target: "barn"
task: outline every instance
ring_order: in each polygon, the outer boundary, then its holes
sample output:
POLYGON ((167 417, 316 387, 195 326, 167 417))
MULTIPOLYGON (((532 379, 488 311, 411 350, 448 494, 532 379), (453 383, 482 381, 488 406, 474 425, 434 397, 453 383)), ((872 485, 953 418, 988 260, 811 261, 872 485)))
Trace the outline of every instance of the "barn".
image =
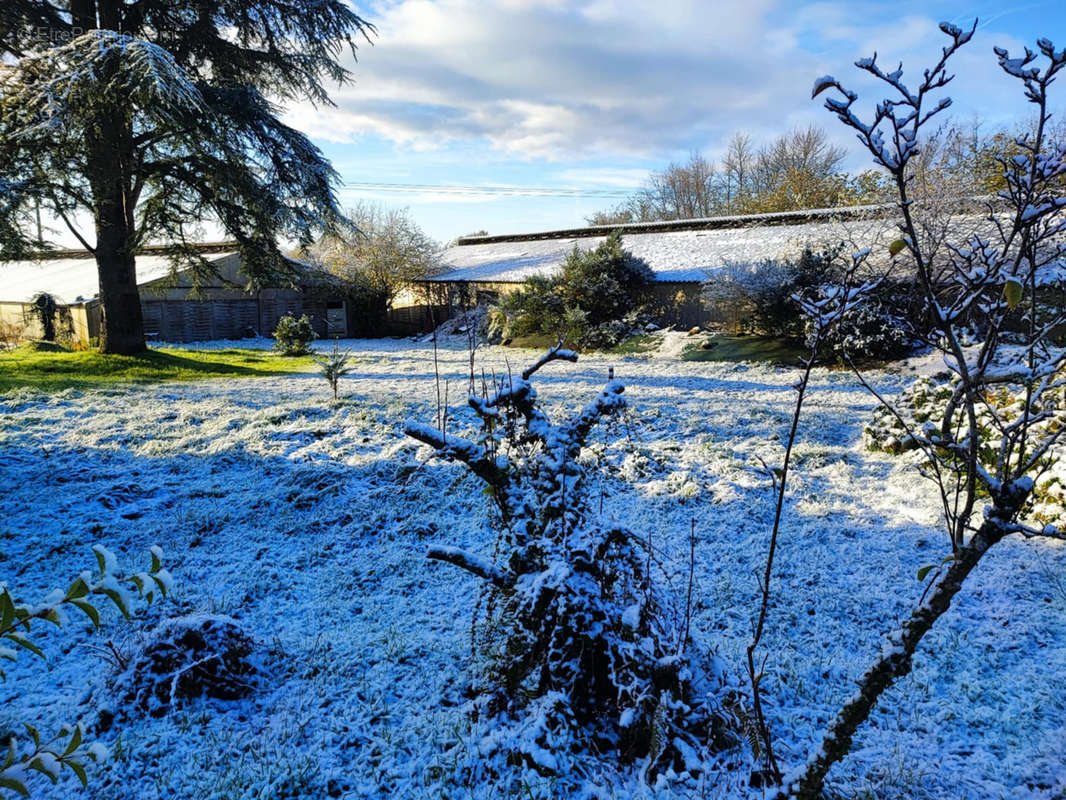
MULTIPOLYGON (((280 318, 288 313, 309 315, 319 337, 346 337, 354 324, 342 285, 330 276, 297 261, 301 276, 295 286, 268 287, 254 292, 246 291, 241 258, 235 243, 198 244, 197 251, 213 268, 215 275, 195 286, 190 269, 174 271, 173 261, 163 248, 149 247, 139 252, 135 260, 146 334, 149 340, 181 342, 242 338, 253 335, 270 335, 280 318)), ((0 264, 0 326, 8 339, 19 333, 26 339, 40 336, 39 324, 30 309, 30 300, 41 292, 52 295, 58 304, 57 333, 76 347, 88 347, 99 338, 101 318, 96 264, 90 252, 80 251, 54 251, 34 259, 0 264)))
POLYGON ((859 206, 848 208, 815 210, 570 229, 521 234, 461 237, 441 255, 447 271, 423 281, 427 294, 447 302, 450 307, 493 303, 532 276, 548 277, 557 273, 574 247, 584 251, 597 247, 612 230, 622 233, 624 248, 649 265, 655 277, 652 304, 660 324, 687 327, 725 321, 718 310, 704 302, 702 289, 724 265, 795 257, 807 246, 817 247, 844 242, 862 247, 898 236, 892 220, 886 218, 884 206, 859 206))

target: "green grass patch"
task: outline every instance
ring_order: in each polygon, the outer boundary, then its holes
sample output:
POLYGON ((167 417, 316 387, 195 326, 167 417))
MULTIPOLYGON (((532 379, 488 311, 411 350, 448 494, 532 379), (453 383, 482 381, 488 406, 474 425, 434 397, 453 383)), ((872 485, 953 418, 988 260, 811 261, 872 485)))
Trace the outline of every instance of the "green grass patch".
POLYGON ((714 345, 709 349, 702 349, 697 341, 683 351, 681 355, 682 360, 691 361, 709 361, 732 362, 752 361, 794 366, 807 352, 800 340, 757 336, 712 336, 706 340, 714 345))
POLYGON ((514 337, 506 346, 514 348, 522 348, 540 350, 546 350, 551 348, 558 344, 558 339, 550 334, 532 334, 527 336, 514 337))
POLYGON ((649 334, 639 334, 630 337, 615 347, 610 349, 608 352, 623 355, 635 355, 650 354, 658 351, 662 344, 662 338, 649 334))
MULTIPOLYGON (((615 347, 609 349, 604 352, 622 355, 636 355, 652 353, 658 350, 661 345, 661 339, 647 334, 640 334, 631 337, 615 347)), ((557 345, 559 340, 554 336, 549 334, 534 334, 526 336, 515 337, 505 345, 514 348, 521 348, 545 351, 557 345)), ((565 343, 566 347, 577 352, 587 352, 570 343, 565 343)))
POLYGON ((71 352, 47 352, 28 345, 0 353, 0 393, 23 387, 46 391, 57 391, 68 388, 86 388, 115 383, 146 383, 170 381, 185 381, 229 377, 268 377, 307 371, 313 365, 309 357, 283 357, 268 351, 233 348, 217 350, 152 349, 142 354, 131 356, 106 355, 95 351, 71 352))

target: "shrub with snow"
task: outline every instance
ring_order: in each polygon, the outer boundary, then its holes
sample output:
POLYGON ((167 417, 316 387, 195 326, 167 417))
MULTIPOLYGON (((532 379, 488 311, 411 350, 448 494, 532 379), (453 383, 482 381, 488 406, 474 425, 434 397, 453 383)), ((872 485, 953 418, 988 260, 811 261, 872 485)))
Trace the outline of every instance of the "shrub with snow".
POLYGON ((623 386, 612 378, 598 397, 565 422, 553 423, 539 408, 530 377, 546 363, 559 359, 577 361, 575 353, 555 348, 519 376, 504 378, 491 395, 468 400, 483 423, 478 439, 467 439, 412 421, 406 427, 407 434, 434 447, 440 456, 464 462, 484 482, 495 503, 500 540, 494 560, 445 545, 431 547, 427 556, 457 565, 486 580, 489 610, 479 642, 489 665, 474 706, 491 720, 493 732, 480 743, 485 755, 516 759, 544 774, 571 777, 571 760, 582 755, 607 756, 626 764, 641 763, 643 779, 699 772, 711 754, 736 743, 725 665, 690 636, 686 616, 653 576, 647 540, 617 523, 597 517, 586 493, 586 473, 578 457, 597 422, 624 410, 623 386))
POLYGON ((310 320, 306 315, 302 315, 298 318, 288 314, 279 319, 274 332, 275 350, 286 356, 296 356, 307 355, 310 351, 310 345, 316 337, 310 320))
POLYGON ((844 313, 838 324, 823 340, 822 357, 834 360, 875 361, 892 360, 906 355, 913 347, 908 332, 908 323, 877 299, 871 298, 861 305, 844 313))
MULTIPOLYGON (((928 377, 920 377, 902 393, 892 409, 882 406, 875 409, 871 422, 864 427, 864 442, 868 449, 896 454, 919 449, 920 441, 936 436, 960 383, 956 375, 941 381, 928 377)), ((1044 457, 1025 511, 1025 516, 1035 522, 1066 530, 1066 443, 1059 441, 1044 457)), ((980 464, 986 470, 994 470, 999 456, 1000 426, 1018 423, 1024 409, 1025 399, 1022 391, 1003 388, 985 394, 985 403, 977 407, 976 414, 980 442, 977 451, 980 464)), ((1047 435, 1066 426, 1066 404, 1061 397, 1050 395, 1033 409, 1034 419, 1032 426, 1036 435, 1047 435)))
POLYGON ((729 263, 715 270, 712 278, 703 285, 703 297, 716 310, 730 328, 737 332, 748 331, 772 336, 799 337, 804 333, 804 322, 797 296, 819 285, 836 280, 842 269, 840 255, 842 248, 838 245, 817 250, 807 246, 797 258, 784 260, 766 260, 749 263, 729 263))
POLYGON ((575 247, 564 264, 560 275, 555 277, 532 276, 520 288, 503 299, 494 320, 494 325, 503 338, 542 334, 548 334, 584 348, 599 349, 615 346, 649 321, 640 312, 641 295, 654 277, 648 265, 624 249, 620 235, 612 233, 596 248, 583 252, 575 247))
POLYGON ((703 298, 711 305, 734 332, 752 331, 773 335, 787 335, 792 333, 798 317, 797 310, 790 297, 796 289, 797 271, 791 264, 770 260, 753 263, 729 263, 715 270, 713 276, 703 287, 703 298))
POLYGON ((254 641, 234 619, 219 615, 197 614, 166 620, 153 632, 116 682, 116 690, 122 701, 151 716, 163 716, 183 701, 203 697, 232 701, 252 693, 257 671, 248 659, 254 650, 254 641))

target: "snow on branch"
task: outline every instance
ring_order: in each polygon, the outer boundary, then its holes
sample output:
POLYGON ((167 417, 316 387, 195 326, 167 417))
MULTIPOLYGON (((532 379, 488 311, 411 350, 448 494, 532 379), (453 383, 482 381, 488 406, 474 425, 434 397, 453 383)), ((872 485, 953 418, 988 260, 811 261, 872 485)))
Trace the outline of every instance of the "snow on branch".
POLYGON ((204 107, 203 97, 191 77, 175 61, 171 54, 160 46, 109 30, 91 30, 63 45, 23 58, 5 77, 2 85, 3 93, 15 102, 18 138, 28 139, 61 131, 89 106, 100 106, 108 101, 125 108, 132 106, 157 119, 177 120, 201 113, 204 107))
POLYGON ((510 590, 514 583, 514 577, 481 556, 453 547, 442 545, 431 545, 426 551, 426 558, 443 561, 460 567, 477 576, 489 581, 499 588, 505 590, 510 590))
POLYGON ((577 353, 555 346, 518 376, 504 376, 490 398, 474 396, 468 401, 482 423, 477 441, 446 435, 436 428, 411 422, 406 427, 407 434, 436 448, 439 454, 464 462, 493 487, 489 522, 498 535, 493 558, 438 543, 428 548, 427 558, 452 564, 485 580, 490 599, 481 641, 493 662, 477 692, 478 709, 486 709, 493 729, 480 756, 488 761, 521 758, 544 775, 554 775, 570 797, 568 763, 591 752, 641 766, 641 777, 653 782, 658 775, 702 771, 717 749, 737 742, 734 719, 725 709, 730 690, 723 666, 691 636, 678 612, 679 602, 652 579, 644 538, 603 523, 589 498, 587 466, 578 458, 586 439, 600 418, 624 410, 623 385, 610 375, 601 393, 567 420, 556 424, 539 408, 530 377, 553 360, 577 361, 577 353), (541 728, 552 730, 548 758, 541 728), (505 449, 510 460, 492 454, 505 449))
POLYGON ((606 386, 599 396, 584 407, 566 426, 563 430, 563 436, 566 441, 579 446, 583 445, 592 429, 601 418, 610 414, 617 413, 625 408, 625 400, 622 396, 624 385, 616 380, 609 380, 606 386))
POLYGON ((440 456, 467 464, 474 473, 493 486, 501 486, 507 483, 507 460, 505 456, 499 455, 494 457, 482 446, 468 439, 455 436, 447 436, 439 430, 431 426, 413 421, 407 421, 404 430, 405 434, 435 448, 440 456))
POLYGON ((554 360, 565 360, 571 362, 576 362, 579 356, 573 351, 562 348, 562 342, 548 351, 536 362, 522 372, 522 379, 527 382, 540 368, 554 360))

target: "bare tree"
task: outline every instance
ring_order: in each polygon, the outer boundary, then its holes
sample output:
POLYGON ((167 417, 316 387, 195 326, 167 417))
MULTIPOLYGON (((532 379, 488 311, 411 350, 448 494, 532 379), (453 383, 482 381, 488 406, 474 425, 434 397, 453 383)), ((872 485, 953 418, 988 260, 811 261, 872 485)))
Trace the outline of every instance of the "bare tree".
POLYGON ((847 154, 846 149, 831 143, 824 129, 813 125, 803 129, 798 128, 780 136, 770 145, 759 152, 757 159, 757 180, 764 187, 772 184, 790 171, 806 172, 818 176, 827 176, 836 173, 847 154))
POLYGON ((834 206, 848 203, 849 185, 845 176, 840 173, 840 166, 846 155, 846 150, 831 143, 825 130, 810 125, 807 129, 796 129, 782 135, 757 153, 751 180, 752 191, 735 206, 739 212, 772 212, 834 206))
POLYGON ((397 209, 370 202, 360 202, 345 213, 357 231, 347 236, 324 236, 307 249, 305 255, 340 277, 362 284, 382 300, 388 308, 399 294, 415 280, 431 275, 440 270, 439 254, 441 246, 424 233, 406 208, 397 209))
POLYGON ((734 133, 721 166, 695 151, 685 163, 672 163, 661 172, 653 172, 639 190, 613 209, 591 215, 587 220, 592 226, 699 218, 723 214, 785 211, 848 204, 858 200, 857 188, 839 169, 847 151, 832 143, 823 129, 812 126, 781 135, 766 147, 756 151, 748 134, 734 133))
POLYGON ((715 165, 698 152, 692 152, 685 164, 670 164, 662 173, 653 174, 644 193, 648 205, 659 219, 690 219, 710 216, 719 206, 715 183, 716 173, 715 165))
MULTIPOLYGON (((906 429, 926 458, 925 474, 937 483, 950 551, 912 612, 888 637, 879 655, 859 680, 858 688, 831 722, 806 763, 786 777, 776 797, 819 798, 829 769, 849 752, 853 736, 888 687, 909 672, 918 645, 989 550, 1009 534, 1064 538, 1054 526, 1034 527, 1024 521, 1025 504, 1066 430, 1062 391, 1066 383, 1066 353, 1050 342, 1051 331, 1066 321, 1063 309, 1042 307, 1041 282, 1047 271, 1065 260, 1062 180, 1066 172, 1066 146, 1048 143, 1048 87, 1066 64, 1066 53, 1044 38, 1018 58, 996 47, 1000 68, 1021 82, 1026 99, 1035 106, 1038 121, 1032 132, 1015 138, 1018 155, 999 158, 1006 187, 985 209, 988 233, 929 247, 920 225, 912 191, 923 128, 950 104, 950 98, 931 99, 955 77, 947 72, 947 61, 972 38, 977 23, 967 31, 945 22, 939 27, 951 40, 915 89, 904 84, 902 66, 886 73, 873 56, 855 64, 889 88, 891 96, 877 104, 871 116, 863 120, 852 109, 859 96, 829 75, 816 81, 813 96, 833 88, 840 96, 827 98, 825 106, 855 133, 896 186, 900 218, 900 261, 916 272, 937 333, 936 342, 952 375, 952 393, 941 419, 921 427, 910 424, 903 411, 876 395, 906 429), (975 346, 965 345, 963 323, 975 320, 983 327, 983 340, 975 346), (979 496, 989 500, 983 514, 978 513, 979 496), (1041 54, 1047 60, 1043 67, 1034 64, 1041 54), (1004 346, 1010 330, 1013 345, 1004 346)), ((815 318, 832 312, 835 302, 831 296, 809 306, 815 318)), ((877 393, 856 369, 865 386, 877 393)))
POLYGON ((749 135, 743 132, 736 132, 731 136, 722 165, 724 198, 726 206, 731 208, 742 206, 753 192, 753 182, 757 159, 757 152, 749 135))

